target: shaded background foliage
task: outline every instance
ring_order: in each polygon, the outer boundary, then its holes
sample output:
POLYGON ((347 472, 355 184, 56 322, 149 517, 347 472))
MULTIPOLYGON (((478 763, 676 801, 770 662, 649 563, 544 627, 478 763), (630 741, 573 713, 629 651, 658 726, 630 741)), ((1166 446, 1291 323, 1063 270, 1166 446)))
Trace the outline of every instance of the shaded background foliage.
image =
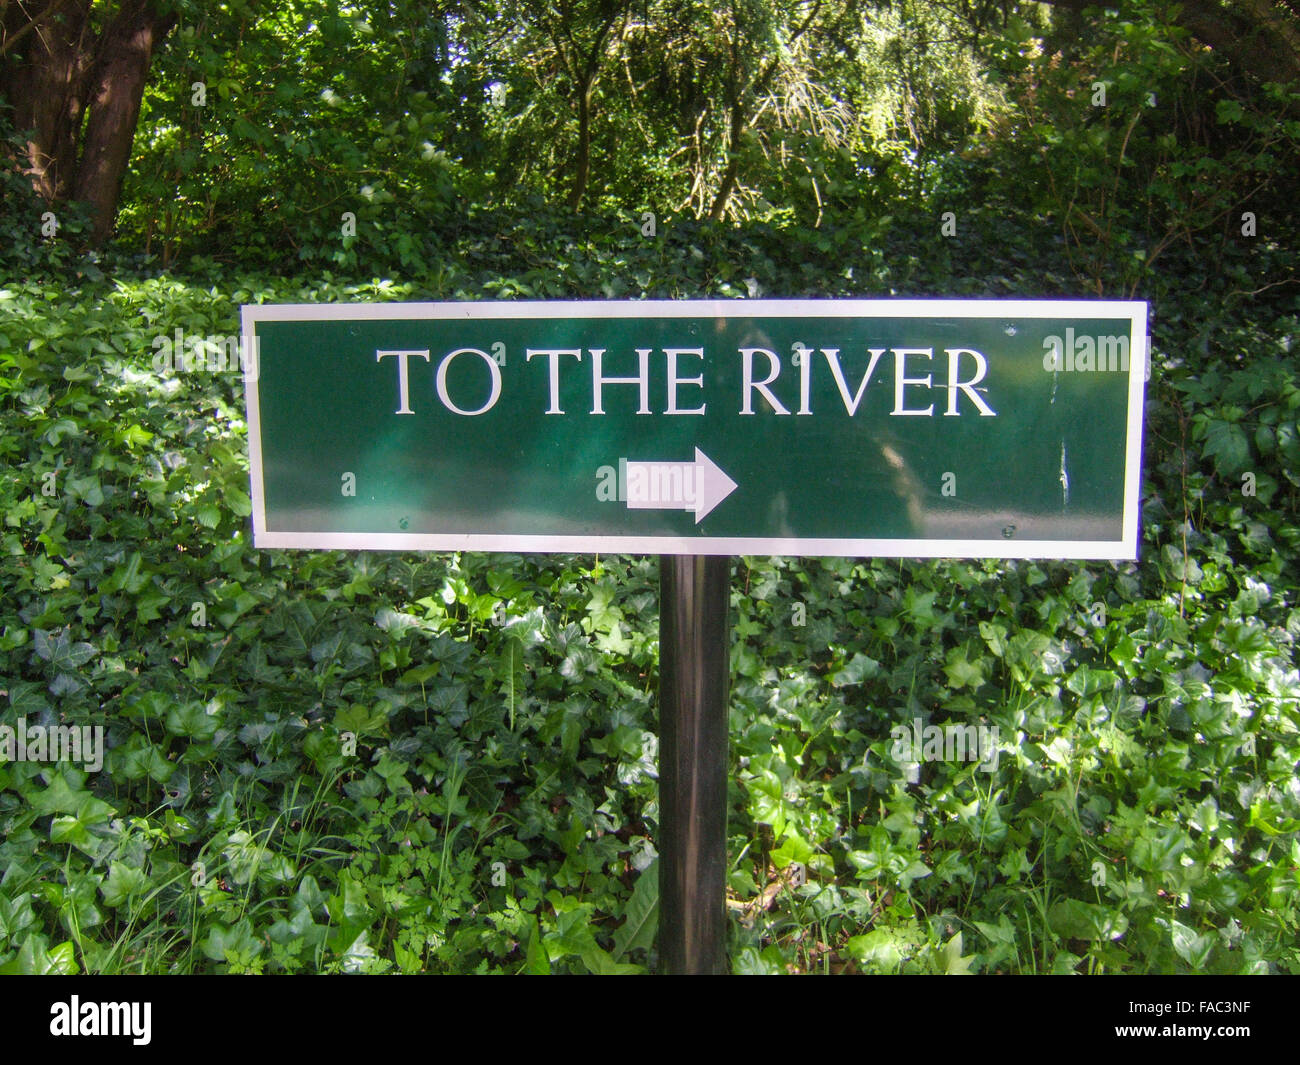
POLYGON ((321 263, 367 271, 427 269, 472 206, 514 220, 545 204, 670 219, 753 220, 834 229, 881 221, 901 208, 976 207, 1014 186, 1020 222, 1058 226, 1066 237, 1074 279, 1099 292, 1105 267, 1131 286, 1152 280, 1151 268, 1168 245, 1238 231, 1244 209, 1269 218, 1268 237, 1284 238, 1298 104, 1278 75, 1300 61, 1300 36, 1287 4, 1126 3, 1113 13, 1072 3, 1036 4, 839 0, 706 4, 685 0, 573 0, 565 3, 289 3, 267 12, 254 2, 6 4, 0 84, 12 135, 33 134, 6 152, 56 214, 78 200, 89 203, 99 243, 116 227, 118 243, 166 266, 194 252, 225 262, 321 263), (108 175, 89 158, 98 127, 131 108, 95 98, 96 77, 139 99, 130 166, 108 175), (108 76, 124 22, 153 20, 151 66, 131 78, 108 76), (35 106, 30 86, 41 77, 62 88, 62 108, 35 106), (356 215, 356 237, 343 237, 343 212, 356 215), (1105 85, 1106 105, 1094 106, 1096 84, 1105 85), (76 45, 54 46, 80 29, 76 45))

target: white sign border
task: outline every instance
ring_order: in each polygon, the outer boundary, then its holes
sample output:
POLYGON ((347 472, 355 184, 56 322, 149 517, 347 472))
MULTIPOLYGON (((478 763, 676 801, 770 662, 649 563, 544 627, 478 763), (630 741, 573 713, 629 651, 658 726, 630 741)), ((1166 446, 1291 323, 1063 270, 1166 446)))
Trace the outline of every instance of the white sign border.
POLYGON ((1139 538, 1138 511, 1147 347, 1148 305, 1145 301, 1089 300, 829 298, 825 299, 693 300, 492 301, 331 304, 249 304, 241 306, 242 349, 251 354, 244 367, 254 548, 595 554, 751 555, 982 559, 1137 560, 1139 538), (671 318, 677 317, 956 318, 1127 318, 1131 322, 1129 380, 1121 538, 1117 541, 980 539, 878 539, 735 537, 573 536, 569 535, 274 532, 266 528, 258 384, 260 352, 255 332, 259 322, 281 321, 466 320, 579 318, 586 319, 671 318))

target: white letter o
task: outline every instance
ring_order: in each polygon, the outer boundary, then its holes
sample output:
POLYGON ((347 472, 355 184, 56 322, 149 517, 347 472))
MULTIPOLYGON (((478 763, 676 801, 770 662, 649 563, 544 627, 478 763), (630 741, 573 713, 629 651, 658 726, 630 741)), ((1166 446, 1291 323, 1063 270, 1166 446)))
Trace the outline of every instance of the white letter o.
POLYGON ((463 348, 450 352, 439 364, 436 375, 436 389, 439 399, 448 410, 463 416, 475 416, 483 414, 492 408, 500 397, 501 389, 501 375, 497 362, 488 354, 478 349, 470 348, 463 348), (457 355, 471 353, 478 355, 488 367, 492 381, 491 393, 485 405, 476 410, 464 410, 455 405, 449 398, 446 387, 446 376, 449 365, 457 355))

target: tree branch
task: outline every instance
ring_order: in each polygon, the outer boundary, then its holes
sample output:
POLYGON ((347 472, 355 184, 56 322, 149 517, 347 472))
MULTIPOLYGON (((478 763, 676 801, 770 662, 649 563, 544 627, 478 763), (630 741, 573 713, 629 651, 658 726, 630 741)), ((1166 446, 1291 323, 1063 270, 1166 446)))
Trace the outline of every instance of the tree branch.
MULTIPOLYGON (((5 34, 4 40, 0 42, 0 55, 7 53, 28 33, 32 31, 42 21, 55 13, 66 4, 69 0, 56 0, 34 16, 30 16, 28 22, 12 34, 5 34)), ((0 18, 7 13, 7 0, 0 8, 0 18)))

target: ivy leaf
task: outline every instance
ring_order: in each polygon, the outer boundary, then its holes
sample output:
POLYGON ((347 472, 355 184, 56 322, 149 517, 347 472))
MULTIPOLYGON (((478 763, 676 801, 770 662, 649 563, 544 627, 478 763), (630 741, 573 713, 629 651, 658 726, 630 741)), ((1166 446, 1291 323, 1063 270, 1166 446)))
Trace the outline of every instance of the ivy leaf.
POLYGON ((72 644, 66 630, 61 631, 52 640, 44 629, 34 629, 33 647, 38 657, 49 662, 57 669, 65 671, 75 671, 95 656, 96 650, 93 645, 83 642, 72 644))
POLYGON ((211 739, 220 725, 219 718, 214 714, 208 714, 205 704, 195 701, 189 701, 185 703, 173 706, 166 715, 165 723, 168 731, 175 735, 184 736, 201 743, 211 739))
POLYGON ((138 594, 150 580, 147 572, 143 572, 143 557, 140 551, 135 551, 102 583, 102 590, 109 593, 124 591, 133 596, 138 594))
POLYGON ((971 975, 971 967, 977 959, 977 954, 962 956, 963 942, 963 936, 961 932, 957 932, 945 946, 944 953, 945 975, 971 975))
POLYGON ((1207 419, 1203 452, 1205 457, 1213 459, 1220 473, 1229 475, 1239 472, 1245 468, 1250 454, 1248 439, 1244 431, 1239 425, 1218 419, 1207 419))
POLYGON ((40 792, 29 794, 28 801, 39 814, 75 814, 83 801, 92 798, 90 791, 70 786, 65 776, 61 773, 55 773, 49 781, 48 786, 40 792))
POLYGON ((612 956, 598 946, 593 944, 579 953, 583 963, 593 975, 630 975, 644 972, 641 966, 617 963, 612 956))
POLYGON ((252 506, 250 497, 241 490, 232 486, 227 486, 222 494, 226 504, 234 514, 240 517, 247 517, 251 515, 252 506))
POLYGON ((105 904, 111 908, 118 908, 135 896, 143 893, 149 885, 149 879, 143 870, 121 861, 112 861, 110 865, 109 875, 100 888, 105 904))
POLYGON ((51 424, 44 436, 45 440, 53 447, 58 447, 64 436, 80 436, 82 431, 75 421, 69 418, 60 418, 51 424))
POLYGON ((854 654, 853 658, 841 669, 829 675, 830 683, 837 688, 856 685, 879 674, 880 666, 879 662, 859 652, 854 654))
POLYGON ((246 918, 230 925, 214 922, 208 935, 203 941, 201 945, 204 954, 213 961, 226 962, 230 956, 254 957, 261 952, 262 947, 253 934, 250 921, 246 918))
POLYGON ((0 966, 0 975, 74 975, 80 971, 75 956, 75 950, 72 942, 65 942, 49 948, 45 936, 33 934, 25 939, 14 958, 0 966))
POLYGON ((846 945, 848 952, 862 965, 869 966, 875 971, 895 972, 904 960, 906 945, 899 934, 890 928, 877 928, 868 933, 850 938, 846 945))
POLYGON ((529 915, 528 920, 529 932, 526 949, 524 971, 525 975, 550 975, 551 969, 547 951, 543 943, 536 917, 529 915))
POLYGON ((1175 952, 1195 970, 1202 970, 1213 947, 1215 936, 1211 934, 1198 935, 1193 929, 1175 920, 1170 920, 1172 942, 1175 952))
POLYGON ((87 683, 76 675, 71 673, 60 672, 48 686, 48 690, 57 698, 89 687, 87 683))
POLYGON ((981 661, 969 662, 966 647, 959 647, 951 650, 946 657, 944 669, 949 681, 949 686, 954 689, 965 687, 977 688, 985 681, 986 677, 981 661))
POLYGON ((659 930, 659 861, 657 857, 637 878, 637 885, 632 890, 622 926, 614 933, 614 961, 619 960, 626 952, 639 948, 648 949, 654 945, 655 932, 659 930))
POLYGON ((422 626, 419 618, 413 615, 395 611, 387 607, 382 607, 376 613, 374 621, 376 627, 394 636, 400 637, 409 630, 422 626))
POLYGON ((361 704, 349 704, 336 711, 333 724, 341 732, 350 732, 359 737, 365 735, 382 735, 387 731, 388 721, 386 713, 380 708, 371 709, 361 704))
POLYGON ((50 834, 51 843, 60 844, 66 843, 81 848, 91 842, 91 836, 83 823, 73 816, 64 815, 54 818, 51 823, 50 834))

